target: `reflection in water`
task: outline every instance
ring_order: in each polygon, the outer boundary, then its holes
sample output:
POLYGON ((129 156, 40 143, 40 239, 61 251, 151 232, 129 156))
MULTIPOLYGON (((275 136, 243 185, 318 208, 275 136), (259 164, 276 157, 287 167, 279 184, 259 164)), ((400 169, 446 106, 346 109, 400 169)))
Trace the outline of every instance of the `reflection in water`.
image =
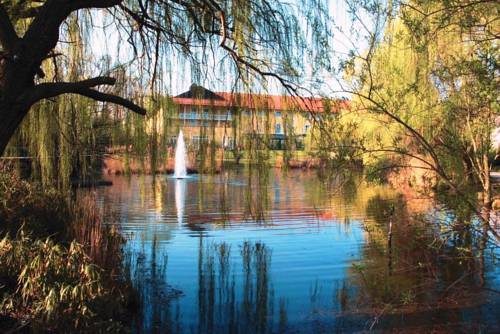
POLYGON ((231 247, 225 243, 216 244, 212 243, 206 247, 200 246, 199 267, 198 273, 199 277, 198 302, 200 319, 198 325, 198 333, 265 333, 269 327, 268 323, 272 314, 269 310, 273 303, 269 300, 270 296, 269 289, 269 271, 270 253, 266 246, 260 243, 244 242, 241 248, 241 267, 237 270, 231 262, 231 247), (236 290, 239 285, 235 278, 240 275, 244 276, 241 289, 236 290))
POLYGON ((155 181, 133 177, 130 182, 116 177, 113 187, 99 190, 103 205, 111 205, 121 218, 121 229, 128 237, 126 266, 141 294, 143 309, 136 321, 138 332, 203 333, 325 333, 395 328, 427 332, 429 328, 460 331, 496 330, 500 324, 495 311, 500 306, 498 294, 486 292, 498 289, 500 273, 494 259, 499 253, 477 230, 474 217, 464 211, 439 210, 428 203, 411 201, 384 187, 369 186, 358 179, 345 179, 338 185, 318 180, 313 173, 291 171, 285 176, 276 171, 232 171, 216 176, 204 176, 193 182, 159 178, 155 181), (479 249, 478 258, 470 256, 475 249, 479 249))
POLYGON ((188 182, 184 179, 176 179, 175 182, 175 203, 177 214, 177 220, 180 226, 183 222, 184 216, 184 210, 186 195, 186 182, 188 182))
MULTIPOLYGON (((247 174, 247 182, 248 186, 245 189, 245 217, 257 222, 264 222, 267 220, 272 220, 272 217, 267 216, 269 205, 269 174, 267 170, 263 172, 262 168, 258 168, 255 170, 250 168, 247 174)), ((274 193, 275 203, 280 203, 280 188, 276 183, 274 193)))

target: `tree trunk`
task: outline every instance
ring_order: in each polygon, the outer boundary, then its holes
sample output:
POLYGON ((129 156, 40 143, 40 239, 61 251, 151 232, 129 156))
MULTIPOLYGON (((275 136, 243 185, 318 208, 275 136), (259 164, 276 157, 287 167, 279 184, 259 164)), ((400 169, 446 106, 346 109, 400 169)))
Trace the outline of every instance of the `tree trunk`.
POLYGON ((467 182, 470 182, 473 178, 473 166, 471 161, 470 160, 468 151, 464 151, 462 154, 462 161, 464 169, 465 174, 465 178, 467 182))
POLYGON ((483 192, 483 203, 486 208, 490 208, 491 206, 491 190, 490 173, 490 169, 489 165, 488 156, 487 154, 483 154, 483 173, 484 177, 483 192))
MULTIPOLYGON (((20 55, 16 61, 13 56, 0 61, 0 157, 4 154, 7 145, 31 107, 31 103, 20 98, 26 91, 34 86, 35 69, 39 69, 40 63, 33 64, 33 61, 20 55)), ((21 55, 22 53, 21 49, 26 48, 20 42, 16 49, 11 53, 21 55)))
POLYGON ((24 117, 27 113, 27 110, 21 110, 12 103, 4 102, 0 102, 0 156, 2 156, 5 152, 7 145, 21 123, 24 117))

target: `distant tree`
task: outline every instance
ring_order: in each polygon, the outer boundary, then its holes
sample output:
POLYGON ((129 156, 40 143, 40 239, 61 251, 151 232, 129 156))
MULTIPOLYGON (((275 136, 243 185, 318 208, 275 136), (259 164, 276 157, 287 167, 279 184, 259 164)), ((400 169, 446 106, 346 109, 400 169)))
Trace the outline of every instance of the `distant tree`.
POLYGON ((484 204, 488 206, 491 202, 490 167, 491 135, 495 118, 499 113, 498 93, 500 86, 498 40, 500 36, 500 4, 496 1, 484 0, 378 1, 354 1, 356 7, 372 15, 372 29, 367 25, 368 48, 353 54, 343 65, 349 84, 342 84, 341 91, 350 93, 353 98, 352 110, 372 122, 379 122, 377 126, 373 126, 371 139, 366 132, 361 134, 365 142, 357 147, 360 154, 364 153, 373 156, 395 158, 394 168, 409 167, 421 168, 431 171, 440 181, 463 195, 469 195, 466 189, 471 180, 476 181, 483 193, 484 204), (408 166, 408 161, 418 162, 412 166, 408 166))

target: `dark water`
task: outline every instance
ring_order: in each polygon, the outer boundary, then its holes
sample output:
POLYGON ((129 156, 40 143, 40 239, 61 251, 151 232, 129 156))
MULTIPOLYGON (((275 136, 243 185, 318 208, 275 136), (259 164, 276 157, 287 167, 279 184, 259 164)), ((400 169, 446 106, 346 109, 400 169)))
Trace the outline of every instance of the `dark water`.
POLYGON ((138 332, 207 333, 318 333, 399 330, 419 332, 434 330, 445 332, 494 332, 500 330, 500 272, 496 259, 499 251, 494 242, 483 237, 476 225, 464 223, 472 219, 464 212, 457 213, 435 206, 428 200, 405 197, 382 186, 369 186, 356 177, 321 181, 314 172, 292 171, 286 174, 273 169, 264 172, 236 170, 213 176, 196 176, 186 180, 177 180, 164 176, 113 177, 113 187, 99 189, 100 203, 114 213, 120 229, 127 236, 125 265, 141 295, 142 311, 134 321, 138 332))

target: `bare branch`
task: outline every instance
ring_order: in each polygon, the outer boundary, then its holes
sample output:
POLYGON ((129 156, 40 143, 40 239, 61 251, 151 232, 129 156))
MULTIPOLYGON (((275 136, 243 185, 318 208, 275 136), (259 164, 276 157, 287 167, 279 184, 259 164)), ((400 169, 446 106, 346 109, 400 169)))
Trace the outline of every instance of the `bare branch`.
POLYGON ((224 11, 220 11, 221 30, 221 34, 222 38, 220 44, 220 46, 224 46, 226 42, 226 21, 224 11))

